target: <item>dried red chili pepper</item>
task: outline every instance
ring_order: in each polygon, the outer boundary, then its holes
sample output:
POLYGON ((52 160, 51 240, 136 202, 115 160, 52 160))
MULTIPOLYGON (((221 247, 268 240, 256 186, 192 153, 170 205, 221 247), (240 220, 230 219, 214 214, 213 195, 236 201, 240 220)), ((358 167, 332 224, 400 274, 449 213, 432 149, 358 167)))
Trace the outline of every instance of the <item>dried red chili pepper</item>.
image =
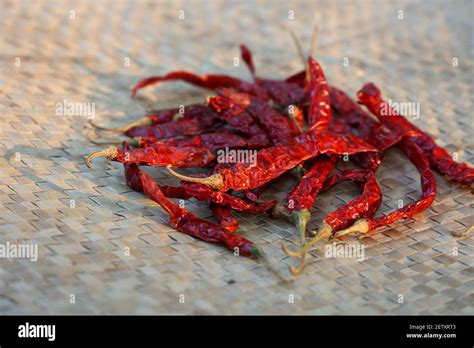
POLYGON ((240 91, 251 94, 263 100, 268 100, 268 96, 262 88, 255 84, 251 83, 232 77, 225 75, 204 75, 200 76, 190 72, 184 71, 174 71, 176 72, 171 72, 163 76, 156 76, 144 79, 138 82, 133 88, 131 93, 133 97, 138 90, 145 87, 159 82, 175 80, 181 80, 197 86, 213 90, 220 88, 233 88, 240 91))
POLYGON ((161 189, 165 195, 165 196, 174 198, 185 199, 195 198, 202 201, 211 201, 221 206, 227 207, 238 211, 246 213, 259 214, 267 211, 275 205, 275 200, 271 200, 259 202, 258 203, 248 202, 242 199, 220 191, 215 191, 204 185, 196 183, 183 182, 181 186, 177 187, 166 186, 162 186, 161 189))
POLYGON ((387 215, 375 218, 359 220, 355 224, 348 228, 335 233, 335 237, 339 237, 353 233, 367 233, 374 230, 379 227, 392 223, 400 219, 409 218, 429 207, 435 199, 436 193, 436 183, 435 178, 430 168, 429 163, 425 155, 424 151, 408 139, 403 139, 398 146, 416 167, 420 173, 421 177, 421 183, 422 195, 420 199, 401 208, 387 215))
POLYGON ((221 171, 206 178, 195 178, 182 175, 174 171, 168 166, 168 170, 175 176, 184 181, 197 182, 211 187, 220 191, 226 191, 230 189, 237 190, 248 190, 262 185, 279 176, 288 170, 295 167, 304 161, 320 154, 347 154, 349 155, 361 152, 376 151, 375 149, 355 136, 348 134, 344 135, 327 132, 322 132, 310 131, 274 146, 258 151, 256 163, 238 163, 229 168, 225 168, 221 171))
POLYGON ((224 148, 247 148, 247 140, 237 135, 227 131, 219 131, 217 132, 207 133, 198 135, 188 138, 179 138, 163 139, 159 140, 153 137, 139 137, 135 138, 138 147, 160 147, 164 146, 179 147, 203 147, 207 148, 211 151, 224 148))
MULTIPOLYGON (((329 173, 334 169, 337 161, 337 156, 331 156, 328 158, 316 159, 316 162, 308 173, 305 174, 298 184, 287 197, 287 209, 292 212, 291 218, 297 225, 301 238, 301 242, 304 243, 306 226, 311 217, 310 210, 315 201, 317 195, 329 173)), ((308 117, 308 123, 310 128, 315 130, 322 131, 327 130, 332 119, 332 114, 330 104, 328 86, 323 72, 319 64, 314 59, 308 58, 308 67, 309 77, 306 89, 310 99, 310 103, 308 117)))
MULTIPOLYGON (((376 208, 368 210, 365 214, 366 219, 359 220, 350 227, 335 233, 335 237, 339 237, 345 235, 353 233, 366 233, 379 227, 396 221, 400 219, 412 217, 413 215, 422 211, 431 205, 436 195, 436 182, 433 174, 430 169, 428 161, 423 152, 413 141, 411 137, 404 137, 397 145, 417 168, 421 175, 422 197, 417 201, 412 203, 385 216, 376 218, 372 218, 376 208)), ((296 252, 287 252, 292 256, 298 256, 305 252, 318 241, 324 238, 330 237, 335 231, 330 224, 321 226, 315 238, 306 244, 306 246, 296 252)), ((367 204, 367 200, 363 200, 361 208, 365 209, 373 204, 367 204)), ((303 263, 299 269, 293 269, 292 272, 297 273, 304 268, 303 263)), ((340 208, 342 213, 349 210, 347 206, 340 208)), ((372 200, 375 207, 378 203, 377 200, 372 200)), ((359 209, 355 208, 353 212, 359 214, 359 209)), ((351 214, 351 221, 355 214, 351 214)), ((374 191, 374 187, 370 190, 374 191)))
POLYGON ((149 126, 142 126, 130 128, 124 134, 130 137, 153 137, 157 139, 169 138, 177 136, 190 135, 197 135, 206 132, 218 119, 216 114, 211 111, 211 112, 200 117, 180 119, 175 121, 149 126))
POLYGON ((179 231, 203 240, 209 242, 224 244, 231 250, 238 250, 240 255, 258 257, 262 256, 262 251, 252 242, 244 237, 233 234, 227 232, 221 227, 212 223, 197 217, 165 196, 156 183, 150 176, 144 173, 140 173, 139 175, 142 182, 143 190, 145 194, 161 206, 170 216, 170 224, 179 231))
POLYGON ((326 179, 335 167, 337 160, 337 156, 322 156, 317 158, 309 171, 303 176, 299 182, 287 196, 286 203, 286 208, 292 213, 291 218, 296 224, 301 235, 304 237, 307 223, 308 223, 311 217, 310 210, 314 203, 318 194, 321 190, 326 179))
POLYGON ((264 127, 265 132, 274 143, 277 143, 290 138, 299 133, 299 131, 293 122, 268 105, 268 103, 248 94, 228 89, 219 89, 218 91, 220 95, 230 100, 229 105, 241 107, 255 120, 264 127))
POLYGON ((260 149, 268 147, 272 145, 271 141, 266 134, 258 134, 252 136, 247 139, 247 145, 248 149, 260 149))
POLYGON ((221 227, 225 229, 228 232, 232 233, 238 230, 239 224, 233 215, 229 208, 221 206, 217 204, 210 202, 210 208, 213 214, 219 222, 221 227))
POLYGON ((397 130, 401 132, 415 132, 420 134, 409 138, 420 147, 426 155, 432 167, 441 173, 449 177, 462 185, 474 186, 474 168, 470 168, 466 163, 459 163, 453 160, 446 150, 436 144, 432 137, 418 128, 408 121, 406 117, 400 115, 387 104, 382 98, 380 90, 372 83, 367 83, 358 93, 358 97, 361 103, 365 105, 381 122, 389 128, 397 130), (383 109, 389 110, 386 116, 382 111, 383 109))
MULTIPOLYGON (((139 177, 140 172, 139 167, 134 163, 124 163, 123 166, 124 166, 124 170, 126 182, 129 187, 136 191, 141 192, 143 191, 143 187, 140 176, 139 177)), ((130 146, 127 142, 123 142, 122 149, 122 151, 126 152, 131 150, 130 146)))
POLYGON ((317 242, 323 238, 330 238, 335 232, 347 227, 362 217, 369 217, 373 216, 380 206, 382 201, 382 193, 379 186, 376 181, 374 173, 369 170, 352 170, 351 174, 343 173, 344 180, 350 178, 352 181, 364 183, 362 194, 328 215, 318 229, 318 235, 305 244, 301 249, 296 252, 291 252, 283 245, 283 250, 290 256, 302 256, 300 266, 296 268, 290 266, 290 272, 294 275, 299 275, 304 269, 306 265, 305 260, 306 252, 317 242))
MULTIPOLYGON (((234 102, 229 98, 217 95, 219 96, 209 98, 208 101, 209 106, 213 108, 217 113, 222 121, 226 122, 228 124, 234 129, 239 132, 250 137, 255 136, 263 137, 267 138, 265 131, 262 126, 258 124, 254 118, 246 111, 244 107, 234 102)), ((265 140, 269 143, 269 138, 265 140)))
POLYGON ((92 167, 91 160, 98 157, 103 157, 109 160, 125 163, 133 163, 154 166, 164 166, 171 165, 184 168, 195 167, 203 167, 208 165, 214 161, 216 157, 208 148, 202 147, 179 147, 159 146, 155 147, 149 147, 130 149, 126 151, 113 147, 92 153, 86 157, 86 165, 90 168, 92 167))
POLYGON ((380 151, 378 152, 355 154, 352 158, 359 166, 376 171, 381 163, 382 156, 384 151, 399 142, 407 133, 392 132, 374 119, 344 92, 332 86, 329 87, 331 105, 336 112, 337 119, 331 125, 332 131, 336 121, 341 132, 354 132, 365 141, 380 151))
POLYGON ((309 79, 306 87, 306 91, 309 95, 310 102, 308 114, 308 126, 312 129, 316 129, 323 130, 327 129, 332 118, 328 85, 322 69, 317 61, 310 57, 308 60, 309 74, 309 79))
POLYGON ((245 45, 241 45, 241 55, 244 61, 247 65, 253 77, 256 84, 262 88, 276 105, 282 108, 286 108, 291 105, 298 105, 303 99, 305 94, 303 89, 296 84, 290 82, 275 80, 264 79, 256 77, 255 72, 255 68, 253 62, 252 55, 249 49, 245 45))

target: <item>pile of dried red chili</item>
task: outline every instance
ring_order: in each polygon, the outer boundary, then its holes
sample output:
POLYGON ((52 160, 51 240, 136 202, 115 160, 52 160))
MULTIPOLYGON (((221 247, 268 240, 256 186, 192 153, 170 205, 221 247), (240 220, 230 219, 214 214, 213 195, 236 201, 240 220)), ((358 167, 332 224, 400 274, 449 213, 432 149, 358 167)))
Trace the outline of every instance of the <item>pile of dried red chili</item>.
POLYGON ((113 129, 95 125, 96 129, 121 132, 131 138, 119 148, 112 147, 89 155, 86 162, 89 166, 94 156, 124 163, 126 182, 131 189, 145 193, 169 214, 171 225, 177 230, 208 242, 221 243, 240 255, 258 257, 263 257, 263 251, 251 241, 237 234, 239 224, 232 214, 232 210, 253 214, 268 212, 275 217, 285 217, 294 222, 299 232, 302 245, 296 252, 283 248, 288 255, 301 258, 299 267, 290 269, 293 274, 300 274, 305 265, 307 252, 318 240, 341 237, 353 233, 368 233, 400 219, 409 218, 429 207, 436 196, 436 183, 432 168, 459 184, 473 188, 474 170, 463 163, 458 163, 426 133, 415 126, 405 117, 392 110, 387 117, 381 110, 390 106, 383 99, 379 89, 372 83, 365 84, 357 94, 358 103, 342 91, 328 84, 320 64, 310 56, 307 60, 305 70, 283 80, 270 80, 261 78, 256 75, 251 52, 241 44, 241 55, 253 78, 253 83, 224 75, 197 75, 183 70, 141 80, 132 90, 132 96, 141 88, 160 82, 179 80, 214 91, 216 95, 208 98, 206 103, 156 111, 127 126, 113 129), (376 179, 376 172, 381 163, 385 150, 397 146, 420 173, 422 194, 418 200, 386 215, 374 216, 382 203, 382 194, 376 179), (360 187, 361 195, 326 216, 317 231, 306 231, 311 210, 319 193, 345 181, 351 181, 360 187), (261 200, 260 195, 271 186, 274 180, 287 172, 293 173, 297 178, 297 182, 288 194, 285 202, 278 203, 274 200, 261 200), (219 225, 205 220, 192 214, 169 198, 188 199, 193 198, 207 202, 219 225), (148 175, 140 171, 139 166, 164 166, 181 181, 180 187, 161 186, 148 175), (255 151, 254 161, 233 163, 218 160, 217 153, 224 150, 255 151), (195 167, 206 168, 208 175, 179 175, 173 168, 190 168, 195 167), (338 164, 344 156, 355 164, 355 169, 339 170, 338 164))

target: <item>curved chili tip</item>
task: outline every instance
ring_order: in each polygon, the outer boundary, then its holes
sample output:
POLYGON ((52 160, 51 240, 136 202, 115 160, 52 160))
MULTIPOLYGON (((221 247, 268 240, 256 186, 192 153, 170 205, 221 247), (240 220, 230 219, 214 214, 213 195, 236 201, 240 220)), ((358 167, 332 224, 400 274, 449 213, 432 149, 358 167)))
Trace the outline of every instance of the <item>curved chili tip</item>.
POLYGON ((116 132, 125 132, 132 128, 137 127, 144 126, 148 126, 152 125, 152 121, 149 117, 145 116, 146 117, 141 118, 138 120, 131 123, 130 124, 118 127, 106 127, 98 125, 91 120, 89 120, 89 124, 95 128, 100 130, 116 132))
POLYGON ((224 186, 223 178, 222 178, 221 174, 217 173, 210 176, 206 178, 199 178, 186 176, 179 173, 178 173, 172 169, 171 165, 169 165, 165 168, 167 168, 168 172, 179 179, 183 181, 199 183, 210 187, 216 190, 217 190, 221 191, 224 186))
POLYGON ((334 237, 337 238, 347 235, 357 233, 365 234, 366 233, 370 230, 368 221, 365 219, 361 219, 356 221, 353 225, 345 229, 339 231, 335 233, 334 237))
POLYGON ((85 160, 87 167, 92 168, 92 162, 91 162, 94 158, 101 157, 108 158, 106 159, 110 160, 114 158, 118 155, 118 151, 116 147, 111 147, 104 150, 93 152, 88 155, 85 160))

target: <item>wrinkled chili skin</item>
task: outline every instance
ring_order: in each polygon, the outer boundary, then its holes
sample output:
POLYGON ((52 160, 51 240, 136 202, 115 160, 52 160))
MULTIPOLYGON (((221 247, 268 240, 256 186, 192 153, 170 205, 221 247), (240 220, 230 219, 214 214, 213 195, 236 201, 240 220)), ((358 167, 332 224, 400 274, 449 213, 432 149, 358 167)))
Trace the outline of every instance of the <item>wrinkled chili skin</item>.
POLYGON ((224 182, 221 191, 225 191, 232 189, 239 191, 251 189, 259 186, 279 176, 288 170, 293 168, 304 161, 320 154, 353 154, 368 151, 375 151, 375 149, 354 136, 349 134, 342 135, 329 132, 323 132, 309 131, 290 140, 268 148, 258 151, 256 163, 247 164, 245 163, 238 163, 231 167, 223 169, 220 173, 224 182))
POLYGON ((309 209, 315 204, 316 197, 322 188, 326 179, 335 167, 337 160, 337 156, 328 156, 319 158, 317 158, 309 171, 302 177, 300 181, 287 196, 286 206, 289 211, 298 211, 304 209, 309 209))
POLYGON ((466 163, 461 163, 455 162, 446 150, 436 144, 432 137, 415 126, 405 117, 398 114, 392 108, 389 115, 383 115, 382 108, 390 108, 386 102, 382 98, 380 90, 372 83, 367 83, 358 93, 358 98, 384 125, 399 132, 412 132, 416 133, 409 139, 419 146, 423 151, 427 157, 431 166, 441 173, 464 185, 470 186, 474 185, 474 168, 470 168, 466 163))
POLYGON ((125 134, 130 137, 152 137, 158 139, 170 138, 172 137, 186 135, 195 135, 203 133, 217 121, 217 115, 212 112, 204 115, 198 118, 185 118, 161 124, 157 124, 150 126, 140 126, 134 127, 126 131, 125 134))
POLYGON ((149 147, 130 149, 123 151, 117 148, 117 155, 111 160, 123 163, 133 163, 151 166, 164 166, 171 165, 175 167, 187 168, 192 167, 200 167, 207 166, 215 160, 215 156, 208 148, 190 147, 180 147, 159 146, 155 147, 149 147))
POLYGON ((211 202, 210 204, 210 208, 213 214, 219 222, 220 226, 228 232, 232 233, 238 230, 239 224, 233 215, 229 208, 218 205, 211 202))
POLYGON ((218 91, 221 96, 230 99, 229 104, 240 106, 255 120, 263 127, 265 132, 274 143, 277 143, 295 136, 299 131, 291 120, 287 117, 281 114, 276 110, 268 105, 268 103, 248 94, 228 89, 219 89, 218 91))
POLYGON ((216 96, 208 99, 209 106, 213 108, 221 120, 227 123, 237 131, 249 137, 266 135, 265 131, 262 126, 258 124, 251 114, 245 109, 245 107, 222 95, 216 96))
POLYGON ((211 201, 216 204, 246 213, 259 214, 267 211, 275 206, 276 200, 270 200, 257 203, 247 202, 242 199, 220 191, 215 191, 204 185, 197 183, 192 183, 184 182, 180 187, 162 186, 161 189, 165 196, 174 198, 185 199, 195 198, 202 201, 211 201))
POLYGON ((212 113, 212 110, 208 107, 204 105, 197 104, 193 104, 184 106, 181 114, 181 108, 177 107, 168 109, 156 110, 148 114, 147 116, 150 120, 151 125, 157 124, 161 124, 173 121, 176 116, 179 115, 183 118, 189 118, 200 117, 207 114, 212 113))
MULTIPOLYGON (((362 214, 356 207, 354 211, 359 217, 367 218, 369 231, 404 218, 408 218, 430 206, 436 196, 436 183, 427 160, 422 151, 411 139, 419 135, 420 131, 416 128, 400 127, 395 127, 389 132, 384 125, 374 120, 343 92, 331 86, 330 93, 332 100, 332 105, 346 122, 356 129, 361 138, 379 149, 380 153, 370 153, 355 155, 359 157, 367 156, 369 160, 365 163, 370 163, 370 158, 374 160, 371 165, 365 166, 374 172, 381 163, 376 157, 380 157, 384 150, 394 145, 399 147, 417 168, 421 176, 422 195, 421 199, 389 214, 378 218, 372 218, 378 208, 370 209, 380 204, 374 198, 371 203, 367 206, 370 196, 358 202, 359 198, 340 208, 340 213, 332 217, 328 216, 325 222, 332 226, 335 231, 348 227, 354 221, 353 216, 349 215, 350 220, 343 218, 351 205, 356 206, 362 203, 361 208, 368 207, 371 208, 362 214)), ((330 178, 325 185, 324 190, 343 180, 355 180, 355 172, 345 172, 330 178)), ((371 191, 378 192, 374 185, 371 191)))
POLYGON ((241 43, 240 48, 242 58, 248 67, 256 84, 262 88, 273 102, 282 109, 286 108, 291 105, 299 105, 305 99, 305 92, 298 84, 279 80, 270 80, 256 77, 256 74, 251 51, 246 46, 241 43))
POLYGON ((378 184, 375 178, 375 174, 369 170, 352 170, 351 173, 343 173, 342 176, 347 180, 364 183, 362 194, 353 200, 344 205, 328 215, 323 221, 331 227, 333 232, 336 232, 349 226, 355 222, 358 219, 365 217, 372 217, 380 207, 382 200, 382 193, 378 184))
POLYGON ((216 150, 224 148, 241 148, 247 147, 247 140, 235 134, 228 132, 223 131, 219 132, 207 133, 187 138, 175 138, 159 140, 153 137, 140 137, 140 146, 145 147, 149 146, 154 148, 163 146, 180 147, 203 147, 208 149, 213 152, 216 150))
MULTIPOLYGON (((136 191, 141 192, 143 191, 143 188, 140 176, 139 177, 140 171, 136 163, 124 163, 123 166, 124 166, 124 170, 126 182, 129 187, 136 191)), ((122 151, 124 152, 132 150, 130 146, 127 142, 123 142, 122 147, 122 151)))
POLYGON ((132 89, 132 96, 134 96, 138 90, 147 86, 159 82, 177 80, 184 81, 197 86, 213 90, 220 88, 231 88, 254 95, 260 99, 267 101, 269 98, 266 92, 258 85, 225 75, 204 75, 200 76, 190 72, 184 71, 174 71, 176 72, 171 72, 163 76, 157 76, 144 79, 138 82, 132 89))
POLYGON ((139 174, 145 194, 161 206, 170 216, 170 225, 179 231, 208 242, 219 243, 226 245, 229 249, 234 250, 238 248, 239 254, 245 256, 252 256, 253 243, 245 238, 237 235, 226 232, 223 228, 219 226, 197 217, 192 214, 165 196, 156 183, 149 175, 142 173, 139 174))
POLYGON ((415 166, 420 173, 420 182, 422 191, 422 195, 420 199, 401 208, 387 215, 368 220, 369 230, 373 230, 377 228, 394 222, 400 219, 409 218, 426 209, 431 205, 435 198, 436 194, 436 180, 430 168, 429 162, 426 157, 424 151, 415 144, 407 139, 402 141, 398 146, 415 166))
POLYGON ((330 102, 328 85, 322 69, 318 62, 312 58, 308 58, 309 76, 309 80, 305 89, 309 96, 310 103, 308 113, 308 127, 316 129, 323 130, 327 129, 331 121, 332 117, 330 102))
POLYGON ((343 182, 348 181, 359 183, 363 183, 367 181, 370 176, 370 170, 362 169, 351 169, 339 171, 332 175, 325 181, 321 192, 324 192, 337 185, 343 182))
POLYGON ((305 97, 305 93, 304 90, 294 83, 289 83, 284 81, 276 80, 260 79, 258 78, 254 81, 263 88, 269 96, 271 100, 273 100, 275 104, 281 108, 285 108, 291 105, 298 105, 302 103, 305 97))
POLYGON ((174 116, 179 112, 179 108, 175 108, 171 109, 157 110, 151 113, 146 116, 150 119, 150 122, 152 125, 166 123, 172 121, 174 116))

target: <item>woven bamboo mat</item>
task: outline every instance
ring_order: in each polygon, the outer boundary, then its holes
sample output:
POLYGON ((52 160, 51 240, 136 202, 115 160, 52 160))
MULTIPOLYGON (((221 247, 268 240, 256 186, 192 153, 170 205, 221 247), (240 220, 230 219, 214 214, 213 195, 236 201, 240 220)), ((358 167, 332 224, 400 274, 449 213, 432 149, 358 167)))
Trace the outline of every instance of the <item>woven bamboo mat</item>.
MULTIPOLYGON (((474 161, 473 130, 473 98, 472 1, 259 1, 76 1, 0 1, 1 34, 0 67, 0 108, 2 121, 0 139, 0 244, 38 244, 38 260, 0 259, 0 314, 85 314, 89 313, 190 314, 474 314, 474 237, 453 238, 452 232, 463 232, 474 224, 473 195, 438 176, 438 196, 432 207, 413 219, 399 222, 365 239, 346 238, 346 243, 362 243, 365 247, 365 261, 349 258, 326 258, 322 249, 312 252, 312 263, 293 284, 284 286, 263 266, 243 257, 237 258, 221 246, 210 245, 174 231, 166 225, 167 217, 159 207, 125 185, 121 165, 97 161, 92 171, 84 166, 84 155, 98 149, 83 138, 88 117, 57 115, 57 104, 65 102, 94 103, 97 123, 119 124, 143 116, 146 106, 166 107, 203 100, 208 92, 179 83, 146 89, 136 101, 129 97, 130 87, 142 77, 182 68, 202 73, 215 72, 250 78, 244 66, 234 67, 240 41, 252 48, 260 75, 278 79, 302 69, 285 26, 291 27, 307 44, 314 24, 321 26, 317 55, 330 82, 354 95, 365 81, 377 82, 388 99, 421 103, 421 117, 416 124, 436 137, 438 143, 472 165, 474 161)), ((378 175, 385 199, 379 213, 393 211, 401 199, 406 204, 419 196, 419 177, 413 166, 396 150, 390 150, 378 175)), ((238 215, 242 234, 263 245, 282 273, 295 262, 281 252, 281 243, 298 243, 295 228, 286 222, 261 216, 238 215)), ((321 196, 313 210, 313 229, 332 210, 358 195, 358 189, 346 183, 321 196)), ((205 205, 191 200, 185 207, 202 217, 211 217, 205 205)), ((147 170, 164 185, 177 183, 162 170, 147 170)), ((283 180, 277 198, 283 199, 292 179, 283 180)))

